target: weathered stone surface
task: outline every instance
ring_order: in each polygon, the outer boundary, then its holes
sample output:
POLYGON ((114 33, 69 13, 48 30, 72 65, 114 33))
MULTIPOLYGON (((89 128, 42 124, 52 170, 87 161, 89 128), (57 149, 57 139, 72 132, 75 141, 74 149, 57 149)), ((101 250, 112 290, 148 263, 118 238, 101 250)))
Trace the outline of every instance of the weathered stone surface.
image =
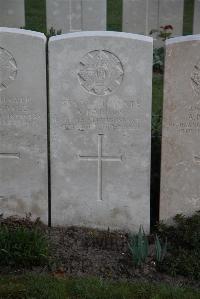
POLYGON ((133 33, 149 35, 151 29, 157 29, 158 23, 158 0, 124 0, 123 3, 123 31, 126 32, 131 32, 133 33))
POLYGON ((51 116, 52 206, 52 223, 58 225, 79 225, 103 228, 115 228, 137 230, 141 223, 148 232, 150 219, 150 197, 149 184, 150 172, 151 120, 152 61, 152 38, 131 34, 107 32, 85 32, 65 35, 51 38, 49 46, 50 56, 50 102, 51 116))
POLYGON ((46 66, 45 49, 46 39, 43 34, 17 29, 0 28, 0 141, 0 215, 2 212, 5 216, 14 215, 25 216, 25 213, 31 213, 34 217, 40 217, 43 221, 47 222, 48 199, 47 194, 48 187, 47 182, 47 134, 46 125, 47 121, 46 112, 46 66))
POLYGON ((174 26, 173 35, 174 36, 182 35, 183 27, 184 0, 123 0, 123 31, 148 35, 152 29, 160 29, 160 26, 170 25, 174 26))
POLYGON ((106 30, 107 18, 107 1, 105 0, 48 0, 46 4, 47 10, 47 28, 49 29, 52 27, 57 30, 62 30, 62 33, 89 30, 95 31, 96 30, 106 30))
POLYGON ((160 201, 160 218, 163 220, 169 220, 178 213, 182 213, 188 215, 195 211, 200 209, 200 123, 200 103, 199 99, 200 91, 200 36, 189 36, 171 39, 167 42, 165 72, 164 112, 163 129, 162 152, 161 196, 160 201))
POLYGON ((194 8, 194 12, 193 27, 193 34, 199 34, 200 32, 200 0, 195 0, 194 8))
POLYGON ((159 3, 159 7, 158 11, 159 11, 158 15, 158 19, 159 27, 164 25, 172 25, 174 29, 173 28, 173 32, 172 36, 174 37, 177 36, 181 36, 183 33, 183 25, 184 5, 184 0, 160 0, 159 3))
POLYGON ((0 27, 10 27, 17 28, 24 27, 25 25, 25 7, 24 0, 0 0, 0 27))

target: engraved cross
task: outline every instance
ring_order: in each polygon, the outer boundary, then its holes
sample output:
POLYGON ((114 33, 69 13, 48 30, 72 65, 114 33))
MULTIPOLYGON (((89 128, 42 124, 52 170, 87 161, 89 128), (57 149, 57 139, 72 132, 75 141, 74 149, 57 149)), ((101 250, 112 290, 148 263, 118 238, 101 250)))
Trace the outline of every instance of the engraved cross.
POLYGON ((102 162, 121 162, 122 160, 122 155, 120 156, 103 156, 102 149, 103 134, 99 134, 98 137, 98 155, 96 156, 85 156, 79 155, 79 159, 81 160, 88 161, 93 161, 98 162, 98 180, 97 184, 98 194, 98 201, 102 201, 102 162))
POLYGON ((6 159, 4 158, 15 159, 20 159, 20 153, 0 153, 0 159, 6 159))

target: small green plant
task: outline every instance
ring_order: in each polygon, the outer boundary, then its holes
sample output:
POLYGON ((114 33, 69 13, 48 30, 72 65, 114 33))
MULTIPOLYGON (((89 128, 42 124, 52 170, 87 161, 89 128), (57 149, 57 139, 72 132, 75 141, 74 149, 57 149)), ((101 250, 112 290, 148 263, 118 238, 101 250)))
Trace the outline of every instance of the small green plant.
POLYGON ((152 29, 149 34, 153 36, 155 36, 156 39, 161 39, 162 41, 166 41, 165 40, 170 38, 173 32, 173 26, 171 25, 164 25, 166 26, 161 26, 159 30, 157 29, 152 29))
POLYGON ((148 254, 149 248, 149 244, 148 239, 144 232, 144 230, 142 226, 140 226, 138 234, 134 234, 130 235, 130 241, 128 242, 128 246, 130 250, 135 266, 140 267, 146 261, 148 254))
POLYGON ((53 36, 60 35, 62 34, 62 30, 57 30, 57 31, 52 27, 47 31, 46 35, 48 39, 53 36))
POLYGON ((46 264, 48 260, 48 245, 47 241, 42 232, 36 229, 30 229, 21 227, 17 227, 16 229, 5 227, 7 226, 0 226, 0 266, 26 267, 39 266, 46 264))
POLYGON ((159 263, 163 262, 164 258, 165 258, 167 251, 167 238, 166 238, 164 243, 162 245, 162 241, 161 243, 160 239, 156 233, 155 240, 155 253, 156 261, 159 263))
POLYGON ((166 26, 161 26, 159 30, 157 29, 152 29, 149 34, 156 40, 161 40, 162 42, 160 47, 156 48, 154 48, 153 57, 153 71, 157 73, 161 73, 161 75, 164 71, 164 57, 165 53, 163 45, 162 47, 163 42, 170 38, 173 32, 173 27, 170 25, 164 25, 166 26))
POLYGON ((164 70, 164 47, 159 47, 161 48, 154 48, 153 53, 153 69, 154 73, 158 73, 163 74, 164 70))

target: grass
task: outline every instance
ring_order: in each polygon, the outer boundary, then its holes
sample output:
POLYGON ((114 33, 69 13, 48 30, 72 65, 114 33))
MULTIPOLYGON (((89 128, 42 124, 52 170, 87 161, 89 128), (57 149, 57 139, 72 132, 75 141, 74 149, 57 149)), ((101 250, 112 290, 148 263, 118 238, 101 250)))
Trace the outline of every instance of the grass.
POLYGON ((46 1, 44 0, 25 0, 25 4, 26 20, 26 25, 25 29, 46 33, 46 1))
POLYGON ((122 31, 122 4, 123 0, 107 0, 107 9, 108 13, 107 18, 107 30, 112 31, 122 31))
POLYGON ((99 279, 90 278, 84 279, 55 278, 47 275, 29 275, 21 277, 9 277, 0 278, 0 299, 54 299, 129 299, 200 299, 200 292, 191 289, 171 287, 166 285, 159 285, 143 283, 110 282, 99 279))
POLYGON ((0 266, 23 267, 29 267, 43 265, 47 263, 48 259, 47 260, 48 252, 48 244, 44 235, 36 229, 31 229, 20 227, 14 229, 4 226, 0 226, 0 266))
POLYGON ((194 0, 185 0, 184 11, 183 28, 183 35, 188 35, 192 34, 193 30, 193 18, 194 4, 194 0))
POLYGON ((153 77, 153 85, 152 102, 152 111, 153 115, 162 115, 163 96, 163 76, 158 74, 155 74, 153 77))

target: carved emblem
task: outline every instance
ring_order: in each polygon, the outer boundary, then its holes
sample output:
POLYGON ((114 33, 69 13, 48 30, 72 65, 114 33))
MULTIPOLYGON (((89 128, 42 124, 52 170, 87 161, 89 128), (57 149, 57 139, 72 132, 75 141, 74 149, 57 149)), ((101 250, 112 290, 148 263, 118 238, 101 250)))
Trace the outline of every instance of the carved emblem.
POLYGON ((192 87, 195 92, 197 95, 200 94, 200 60, 199 60, 196 65, 195 65, 191 75, 191 81, 192 87))
POLYGON ((10 83, 16 78, 17 72, 17 66, 16 62, 11 53, 10 53, 6 50, 5 49, 0 47, 0 91, 7 88, 10 83))
POLYGON ((124 73, 122 64, 117 56, 110 52, 103 50, 96 50, 88 53, 84 56, 80 63, 80 69, 78 73, 79 80, 82 87, 88 92, 95 95, 103 96, 109 94, 118 88, 121 84, 123 79, 124 73))

